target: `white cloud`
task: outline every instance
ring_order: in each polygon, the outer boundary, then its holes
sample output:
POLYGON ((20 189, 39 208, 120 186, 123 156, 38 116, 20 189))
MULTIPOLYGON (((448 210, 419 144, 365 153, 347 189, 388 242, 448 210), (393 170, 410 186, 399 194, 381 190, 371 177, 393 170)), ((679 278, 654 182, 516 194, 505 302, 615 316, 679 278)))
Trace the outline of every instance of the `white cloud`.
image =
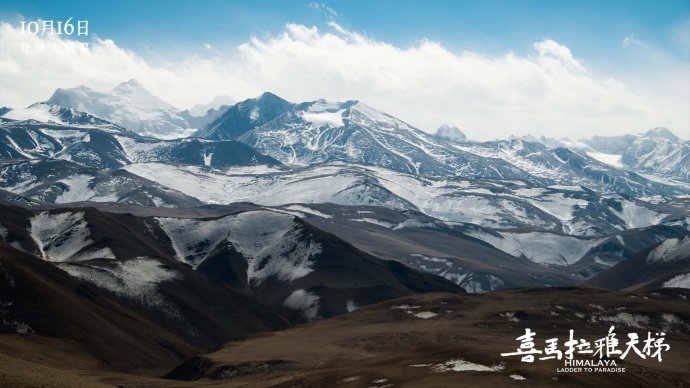
POLYGON ((203 47, 208 50, 211 50, 212 48, 212 46, 211 45, 207 43, 203 43, 203 47))
POLYGON ((183 61, 154 66, 135 53, 119 47, 111 40, 93 41, 91 52, 59 55, 20 53, 20 42, 65 44, 55 36, 42 38, 24 35, 7 23, 0 24, 0 105, 21 106, 47 99, 57 87, 74 87, 82 84, 106 91, 121 81, 136 78, 155 94, 181 108, 209 101, 217 95, 230 95, 239 100, 257 96, 266 90, 292 101, 299 102, 324 98, 336 100, 358 99, 427 131, 432 131, 442 124, 456 125, 472 139, 491 139, 516 134, 581 137, 597 134, 616 134, 638 132, 657 126, 666 126, 685 138, 690 134, 690 75, 676 64, 657 69, 659 76, 645 72, 644 81, 639 83, 599 74, 571 52, 568 47, 548 39, 535 43, 533 54, 522 56, 510 52, 495 58, 469 51, 454 54, 437 42, 422 40, 410 47, 403 48, 365 36, 330 21, 328 31, 289 23, 281 34, 269 37, 253 37, 229 53, 208 52, 209 58, 193 56, 183 61))
POLYGON ((586 71, 582 64, 572 56, 572 54, 568 48, 550 39, 545 40, 540 42, 534 43, 533 47, 538 51, 539 55, 536 60, 542 63, 551 60, 556 60, 553 64, 557 67, 563 66, 572 70, 586 72, 586 71))
POLYGON ((642 42, 634 37, 633 35, 629 35, 631 36, 627 36, 623 39, 622 43, 624 47, 634 46, 638 46, 642 44, 642 42))

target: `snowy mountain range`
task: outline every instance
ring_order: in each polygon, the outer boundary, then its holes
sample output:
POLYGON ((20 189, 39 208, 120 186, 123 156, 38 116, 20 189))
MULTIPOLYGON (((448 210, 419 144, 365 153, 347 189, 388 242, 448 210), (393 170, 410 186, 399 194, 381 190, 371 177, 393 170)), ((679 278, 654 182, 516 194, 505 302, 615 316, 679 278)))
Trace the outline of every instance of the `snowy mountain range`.
POLYGON ((471 174, 489 177, 510 177, 518 179, 526 178, 527 174, 499 160, 478 160, 473 154, 462 155, 425 133, 391 116, 376 110, 359 101, 333 102, 322 100, 297 104, 290 103, 270 93, 266 93, 258 98, 246 100, 235 105, 199 131, 193 136, 210 140, 222 140, 237 139, 288 165, 310 165, 338 160, 375 165, 406 172, 436 175, 456 174, 463 171, 466 176, 471 174), (475 172, 468 169, 469 164, 475 164, 475 172))
MULTIPOLYGON (((531 143, 542 143, 555 154, 558 148, 566 148, 579 154, 565 166, 539 162, 561 157, 557 155, 544 155, 527 164, 510 155, 522 146, 500 142, 470 143, 457 127, 443 126, 432 136, 359 101, 333 102, 324 100, 295 104, 270 93, 235 104, 229 96, 219 96, 209 103, 181 111, 152 94, 137 80, 129 80, 106 92, 98 92, 84 86, 68 89, 59 89, 44 103, 38 103, 24 109, 3 108, 2 120, 33 120, 66 124, 86 125, 101 119, 99 128, 104 129, 106 121, 137 134, 165 139, 185 137, 193 133, 195 137, 210 140, 239 140, 286 164, 308 165, 336 160, 378 165, 400 171, 443 176, 451 174, 502 179, 526 179, 528 174, 536 178, 554 179, 554 175, 563 180, 569 175, 573 183, 583 183, 596 190, 608 190, 595 182, 621 182, 620 173, 607 167, 621 168, 641 174, 647 179, 673 185, 676 178, 687 182, 690 172, 690 145, 665 128, 656 128, 644 134, 609 137, 597 136, 579 141, 528 137, 521 139, 531 143), (78 112, 82 117, 66 117, 64 112, 78 112), (476 160, 477 155, 496 160, 476 160), (573 168, 581 170, 575 174, 567 170, 573 168), (502 161, 507 157, 512 160, 509 164, 502 161), (589 175, 585 181, 577 175, 589 175)), ((620 184, 611 191, 644 195, 644 189, 627 188, 620 184)), ((640 178, 628 175, 623 178, 633 182, 640 178)))
MULTIPOLYGON (((396 260, 410 267, 449 279, 469 291, 484 291, 504 287, 577 284, 667 239, 682 239, 690 233, 690 144, 661 127, 644 134, 594 138, 579 141, 530 137, 484 142, 469 141, 457 127, 441 126, 433 136, 357 100, 338 102, 320 100, 295 104, 270 93, 233 104, 225 97, 183 112, 152 95, 133 79, 104 94, 84 87, 56 91, 47 102, 34 104, 25 109, 4 110, 0 132, 0 203, 32 208, 52 209, 64 206, 104 203, 108 206, 207 209, 239 203, 268 208, 311 221, 371 255, 396 260), (422 238, 414 250, 402 250, 396 245, 370 247, 367 242, 374 235, 402 241, 402 236, 424 236, 441 231, 454 237, 460 252, 471 247, 472 258, 434 247, 440 240, 422 238), (193 133, 190 137, 172 140, 161 139, 193 133), (505 272, 515 264, 515 276, 505 272)), ((197 241, 183 244, 197 249, 208 238, 200 235, 197 241)), ((178 252, 176 259, 194 267, 197 263, 178 252)), ((224 252, 226 242, 207 248, 224 252)))
POLYGON ((78 125, 51 122, 47 124, 30 121, 9 122, 2 126, 2 135, 3 139, 0 143, 0 156, 9 159, 48 159, 72 161, 85 166, 104 169, 121 167, 133 163, 159 161, 214 166, 225 166, 243 164, 279 164, 275 159, 262 155, 250 147, 236 141, 211 142, 195 139, 162 140, 139 136, 110 123, 78 125))
POLYGON ((610 137, 602 136, 595 136, 590 139, 583 139, 579 141, 574 141, 567 139, 558 139, 526 137, 525 140, 539 142, 551 148, 563 147, 578 151, 613 167, 632 170, 642 174, 653 180, 664 180, 664 176, 687 181, 690 177, 690 141, 679 138, 666 128, 661 127, 652 129, 644 133, 633 135, 614 136, 610 137))
MULTIPOLYGON (((617 192, 634 195, 672 194, 676 190, 630 172, 614 168, 584 151, 544 147, 537 142, 503 141, 479 143, 457 141, 465 138, 457 128, 443 127, 433 136, 358 101, 351 101, 340 103, 322 100, 294 105, 268 92, 256 99, 251 99, 238 103, 194 135, 208 140, 237 139, 288 165, 313 165, 337 160, 379 166, 398 171, 424 175, 445 176, 454 175, 498 179, 518 179, 544 186, 557 184, 566 185, 583 185, 600 192, 617 192)), ((690 164, 690 160, 683 159, 676 169, 681 171, 690 164)))

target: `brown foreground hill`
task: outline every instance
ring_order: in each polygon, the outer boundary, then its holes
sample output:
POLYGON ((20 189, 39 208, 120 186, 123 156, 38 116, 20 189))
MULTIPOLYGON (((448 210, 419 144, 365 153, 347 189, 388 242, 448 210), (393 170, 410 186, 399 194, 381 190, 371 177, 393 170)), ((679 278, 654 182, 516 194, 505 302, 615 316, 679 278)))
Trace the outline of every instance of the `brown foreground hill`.
MULTIPOLYGON (((167 373, 166 378, 114 372, 77 343, 31 335, 0 335, 0 385, 54 387, 99 385, 130 387, 262 386, 301 387, 361 387, 550 386, 645 387, 690 386, 690 290, 678 289, 626 292, 577 287, 503 290, 480 295, 436 293, 412 295, 360 309, 352 313, 276 332, 254 335, 232 342, 214 352, 193 357, 167 373), (651 356, 644 360, 632 351, 623 361, 614 355, 609 360, 616 361, 617 372, 562 372, 564 360, 536 360, 532 363, 522 362, 519 356, 502 357, 501 353, 515 352, 520 344, 516 339, 528 328, 535 333, 535 348, 543 350, 547 338, 558 338, 558 349, 564 352, 571 328, 575 338, 587 339, 594 346, 595 340, 606 337, 612 325, 619 343, 618 350, 625 350, 629 333, 637 333, 642 341, 649 335, 657 338, 664 332, 664 343, 670 347, 661 351, 662 362, 651 356)), ((573 358, 598 363, 600 358, 576 354, 573 358)))

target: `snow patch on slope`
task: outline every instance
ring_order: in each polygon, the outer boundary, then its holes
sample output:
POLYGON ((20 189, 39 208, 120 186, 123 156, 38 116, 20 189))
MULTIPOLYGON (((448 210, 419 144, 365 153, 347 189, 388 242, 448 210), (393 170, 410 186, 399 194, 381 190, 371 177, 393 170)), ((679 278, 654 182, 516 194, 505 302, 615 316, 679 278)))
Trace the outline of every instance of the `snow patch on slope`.
POLYGON ((163 141, 145 142, 137 141, 137 139, 128 136, 114 135, 122 147, 125 154, 129 160, 135 163, 140 162, 145 162, 151 159, 155 159, 158 154, 163 153, 172 148, 172 144, 163 141))
POLYGON ((399 230, 405 228, 437 228, 437 226, 436 225, 432 223, 424 222, 414 219, 409 219, 397 225, 398 226, 393 227, 393 230, 399 230))
POLYGON ((10 331, 18 334, 22 334, 33 333, 34 331, 29 325, 23 322, 14 320, 9 321, 4 318, 0 324, 10 329, 10 331))
POLYGON ((119 296, 139 301, 143 305, 149 305, 164 311, 171 316, 179 316, 179 313, 173 304, 167 300, 158 290, 160 283, 183 278, 180 273, 167 267, 158 261, 150 258, 141 257, 130 260, 117 262, 101 266, 88 266, 62 263, 58 266, 77 279, 88 282, 113 293, 119 296))
POLYGON ((4 118, 21 121, 28 120, 35 120, 41 122, 47 123, 50 121, 60 124, 64 124, 61 119, 50 112, 51 106, 46 104, 36 104, 24 109, 14 109, 2 116, 4 118))
POLYGON ((287 208, 285 209, 293 210, 310 214, 320 217, 325 218, 332 218, 332 216, 311 208, 299 205, 291 205, 284 208, 287 208))
POLYGON ((2 241, 19 250, 23 250, 20 243, 17 241, 11 240, 9 237, 9 232, 7 228, 3 225, 0 222, 0 238, 2 241))
POLYGON ((690 289, 690 273, 678 275, 667 281, 663 285, 663 287, 668 288, 685 288, 690 289))
MULTIPOLYGON (((642 329, 649 327, 649 319, 647 316, 635 314, 631 314, 626 312, 621 312, 614 316, 602 316, 598 317, 598 320, 614 323, 619 323, 631 327, 642 329)), ((597 317, 593 315, 592 319, 596 322, 597 317)))
POLYGON ((294 216, 268 211, 250 211, 213 220, 201 220, 166 218, 156 218, 157 222, 170 238, 178 259, 196 268, 208 257, 210 253, 223 244, 229 244, 248 261, 248 280, 260 284, 267 278, 274 275, 280 280, 291 281, 302 277, 313 271, 311 259, 321 253, 321 245, 303 237, 303 227, 294 221, 294 216))
POLYGON ((454 266, 452 262, 446 259, 434 257, 427 256, 423 254, 419 253, 412 253, 414 254, 410 254, 410 256, 434 263, 439 263, 450 267, 454 266))
POLYGON ((8 237, 8 231, 0 222, 0 237, 3 241, 7 241, 8 237))
POLYGON ((547 188, 558 190, 571 191, 580 192, 584 192, 583 188, 580 186, 559 185, 558 185, 551 185, 547 188))
POLYGON ((348 312, 351 312, 355 311, 361 307, 352 300, 347 300, 346 303, 346 308, 348 312))
POLYGON ((618 168, 623 168, 624 166, 621 161, 623 155, 618 155, 602 153, 598 152, 585 152, 588 156, 598 161, 611 166, 618 168))
POLYGON ((641 228, 659 224, 666 216, 665 214, 654 211, 639 205, 635 201, 620 200, 622 210, 620 211, 614 208, 609 209, 619 218, 624 221, 628 228, 641 228))
POLYGON ((451 360, 438 364, 427 364, 409 365, 412 367, 431 367, 434 372, 446 372, 453 371, 457 372, 466 371, 491 372, 499 372, 504 370, 505 366, 504 364, 499 364, 491 366, 487 366, 459 359, 451 359, 451 360))
POLYGON ((683 259, 690 258, 690 236, 685 236, 682 240, 678 238, 672 238, 664 241, 650 252, 647 258, 647 263, 651 264, 669 262, 683 259))
POLYGON ((387 228, 392 228, 397 225, 395 224, 384 221, 365 217, 366 218, 356 219, 351 219, 351 221, 361 222, 365 222, 381 226, 387 228))
POLYGON ((420 312, 411 314, 414 316, 421 319, 430 319, 435 317, 439 315, 439 314, 429 311, 422 311, 420 312))
POLYGON ((55 199, 55 203, 69 203, 83 201, 90 199, 96 195, 95 191, 88 186, 94 178, 92 176, 81 174, 76 174, 58 181, 70 187, 55 199))
POLYGON ((41 132, 55 139, 62 145, 79 141, 86 142, 90 141, 90 136, 88 131, 84 131, 68 129, 64 129, 56 130, 45 128, 41 128, 41 132))
POLYGON ((481 240, 504 252, 516 257, 524 256, 534 262, 543 265, 568 266, 577 262, 585 256, 590 249, 599 243, 600 239, 584 239, 571 236, 540 232, 519 233, 511 232, 500 232, 496 235, 481 231, 468 231, 468 235, 481 240))
POLYGON ((326 100, 319 100, 312 104, 302 115, 302 119, 311 123, 310 129, 315 129, 323 126, 336 127, 344 126, 343 117, 345 110, 341 105, 341 103, 325 101, 326 100))
POLYGON ((319 311, 320 307, 319 296, 302 289, 297 289, 283 301, 283 305, 294 310, 301 311, 305 318, 310 321, 320 318, 319 311))
POLYGON ((76 213, 69 212, 54 214, 47 212, 41 212, 30 219, 30 227, 29 231, 32 238, 36 243, 39 249, 40 257, 47 261, 56 262, 82 261, 100 258, 107 259, 116 259, 111 249, 107 247, 96 249, 87 249, 93 242, 90 237, 90 230, 82 212, 76 213))

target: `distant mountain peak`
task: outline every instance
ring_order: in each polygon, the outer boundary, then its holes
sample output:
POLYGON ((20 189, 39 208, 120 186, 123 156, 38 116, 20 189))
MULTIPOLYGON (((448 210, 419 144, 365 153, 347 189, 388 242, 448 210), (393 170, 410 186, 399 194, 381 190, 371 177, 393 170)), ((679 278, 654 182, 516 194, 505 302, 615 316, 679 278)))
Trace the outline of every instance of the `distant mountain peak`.
POLYGON ((205 138, 211 140, 234 140, 257 127, 267 123, 276 118, 294 109, 294 104, 293 104, 270 92, 266 92, 255 98, 250 98, 237 103, 230 107, 194 134, 195 137, 205 138))
POLYGON ((80 85, 73 88, 64 89, 62 88, 57 88, 56 92, 59 91, 72 90, 87 91, 92 90, 92 89, 84 85, 80 85))
POLYGON ((125 82, 123 82, 119 85, 126 85, 136 87, 143 87, 143 85, 137 80, 133 78, 125 82))
POLYGON ((82 85, 77 87, 68 89, 58 88, 55 91, 51 96, 46 102, 47 104, 54 105, 59 105, 69 107, 72 101, 72 95, 77 93, 82 94, 85 92, 90 91, 90 89, 82 85))
POLYGON ((458 128, 455 126, 451 126, 444 124, 439 127, 436 132, 434 136, 438 137, 458 141, 462 141, 467 139, 466 135, 458 128))
POLYGON ((263 92, 260 96, 242 101, 236 104, 236 106, 249 107, 260 107, 273 105, 290 106, 294 106, 294 104, 288 101, 273 93, 269 92, 263 92))
POLYGON ((270 92, 264 92, 264 93, 258 97, 254 99, 258 101, 269 100, 285 100, 275 94, 270 92))
POLYGON ((295 105, 294 104, 270 92, 265 92, 258 97, 246 100, 237 104, 238 107, 249 108, 254 112, 252 115, 252 120, 257 120, 257 113, 265 109, 272 110, 277 109, 280 111, 287 110, 295 105))
POLYGON ((131 79, 128 81, 119 84, 111 91, 121 93, 133 93, 131 92, 144 93, 149 94, 153 96, 140 82, 135 79, 131 79))
POLYGON ((199 104, 195 105, 188 110, 189 114, 196 116, 203 116, 213 109, 219 109, 224 106, 230 107, 238 102, 231 97, 226 95, 219 95, 212 100, 208 103, 204 104, 199 104))
POLYGON ((672 142, 678 142, 679 138, 672 133, 671 131, 664 127, 657 127, 646 132, 644 135, 648 137, 661 138, 668 140, 672 142))
POLYGON ((148 91, 137 79, 131 79, 119 84, 109 91, 97 91, 84 86, 67 89, 57 89, 50 99, 46 102, 51 105, 56 105, 86 113, 116 124, 136 133, 168 139, 188 136, 193 130, 179 110, 148 91))

